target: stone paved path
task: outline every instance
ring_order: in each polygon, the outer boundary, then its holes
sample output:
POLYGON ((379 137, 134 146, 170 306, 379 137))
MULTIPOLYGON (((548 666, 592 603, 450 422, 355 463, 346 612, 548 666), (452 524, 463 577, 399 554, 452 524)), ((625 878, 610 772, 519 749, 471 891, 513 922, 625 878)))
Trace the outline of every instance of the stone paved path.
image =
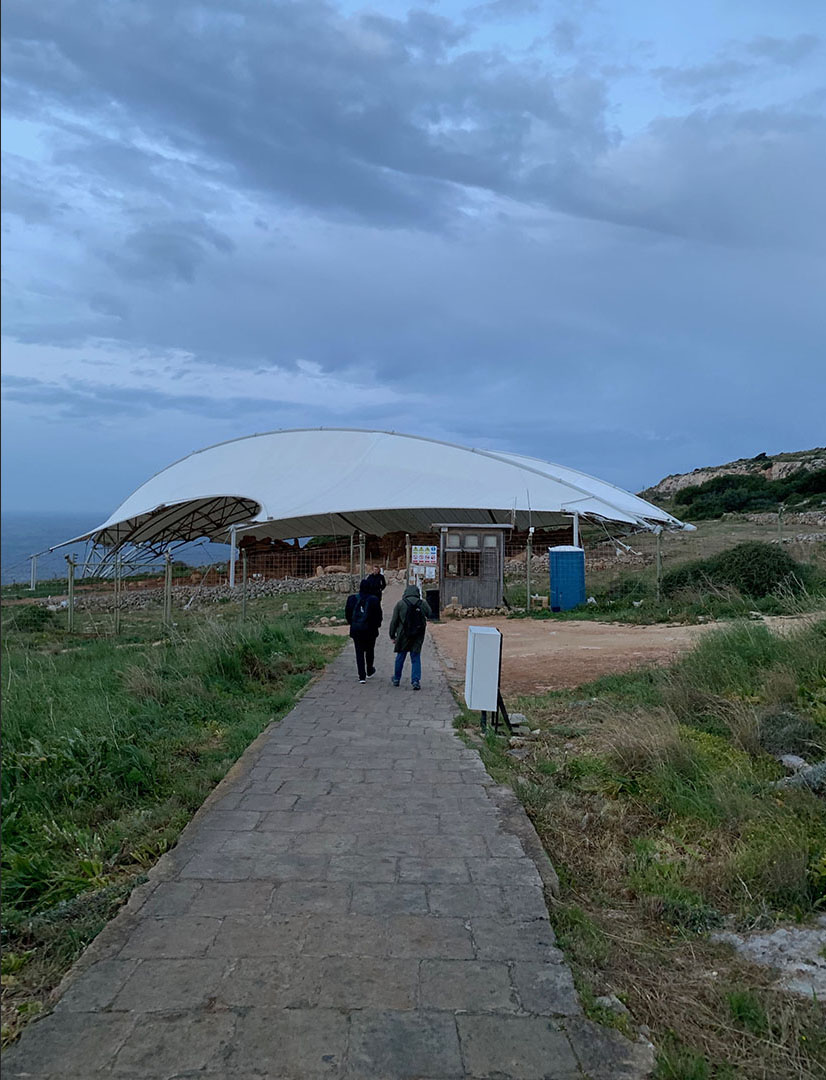
POLYGON ((432 651, 426 649, 422 692, 390 686, 390 642, 381 636, 376 678, 359 686, 350 644, 287 717, 255 742, 131 901, 82 958, 53 1014, 31 1026, 4 1059, 4 1076, 68 1080, 105 1077, 265 1080, 269 1078, 503 1078, 564 1080, 637 1076, 641 1048, 585 1021, 549 923, 539 873, 500 809, 501 798, 476 755, 452 733, 454 705, 432 651))

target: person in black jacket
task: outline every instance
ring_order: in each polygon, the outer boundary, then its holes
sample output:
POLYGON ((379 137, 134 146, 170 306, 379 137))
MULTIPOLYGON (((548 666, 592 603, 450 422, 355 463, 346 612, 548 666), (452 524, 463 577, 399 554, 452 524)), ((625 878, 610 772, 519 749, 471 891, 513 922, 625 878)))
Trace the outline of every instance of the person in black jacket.
POLYGON ((370 591, 381 601, 382 594, 387 585, 386 579, 379 566, 375 566, 372 572, 367 576, 366 580, 370 587, 370 591))
POLYGON ((375 675, 374 656, 375 644, 383 618, 380 601, 372 591, 368 579, 363 579, 360 585, 359 593, 348 597, 345 609, 345 618, 350 627, 350 636, 353 640, 356 658, 359 682, 363 683, 375 675))

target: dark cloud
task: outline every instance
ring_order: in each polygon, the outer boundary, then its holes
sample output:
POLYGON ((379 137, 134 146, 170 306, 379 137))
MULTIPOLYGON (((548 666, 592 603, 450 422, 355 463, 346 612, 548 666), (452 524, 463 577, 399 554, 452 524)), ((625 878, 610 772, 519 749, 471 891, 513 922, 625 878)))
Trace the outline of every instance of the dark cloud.
POLYGON ((166 280, 175 280, 190 283, 194 280, 196 270, 205 260, 211 249, 229 255, 234 249, 234 244, 228 236, 204 222, 191 220, 143 226, 125 239, 119 250, 106 253, 105 258, 118 275, 127 280, 144 281, 161 284, 166 280))
POLYGON ((105 3, 101 0, 9 0, 4 11, 6 108, 19 125, 38 132, 38 147, 7 162, 5 326, 12 344, 66 346, 66 375, 7 384, 6 400, 19 416, 30 410, 75 434, 87 424, 153 440, 154 468, 199 445, 254 430, 335 422, 410 430, 465 442, 490 441, 581 466, 632 487, 666 472, 745 451, 757 426, 793 443, 823 422, 813 394, 794 409, 800 436, 776 409, 778 362, 788 380, 805 386, 817 379, 823 353, 822 276, 826 135, 822 98, 809 76, 773 99, 761 75, 810 71, 820 45, 813 35, 760 36, 756 22, 740 44, 725 42, 693 66, 642 68, 641 51, 602 53, 582 14, 545 23, 525 5, 492 3, 452 19, 427 9, 396 18, 378 12, 349 14, 318 0, 105 3), (247 371, 295 371, 302 360, 362 387, 390 388, 415 403, 377 405, 364 388, 351 411, 258 397, 244 386, 247 371), (182 356, 158 372, 158 388, 146 394, 117 385, 121 367, 141 368, 148 353, 182 356), (189 374, 232 371, 233 391, 222 399, 185 391, 189 374), (642 87, 647 111, 622 130, 617 107, 629 76, 642 87), (84 344, 103 339, 113 347, 112 371, 81 368, 84 344), (521 50, 504 21, 521 13, 537 22, 535 42, 521 50))

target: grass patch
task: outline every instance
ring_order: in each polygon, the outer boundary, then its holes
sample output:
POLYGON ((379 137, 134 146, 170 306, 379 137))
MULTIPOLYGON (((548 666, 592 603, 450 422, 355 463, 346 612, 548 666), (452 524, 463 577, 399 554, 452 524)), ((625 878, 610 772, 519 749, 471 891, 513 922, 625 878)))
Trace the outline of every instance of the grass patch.
POLYGON ((3 637, 4 727, 2 856, 3 946, 12 967, 4 984, 4 1035, 10 1038, 44 1001, 49 990, 127 896, 136 879, 175 843, 178 833, 235 760, 270 721, 283 717, 311 676, 341 646, 341 640, 305 631, 302 615, 288 614, 270 619, 232 620, 191 616, 184 631, 158 641, 152 624, 134 632, 133 648, 111 639, 70 637, 50 624, 32 631, 16 627, 14 614, 3 637))
POLYGON ((612 992, 627 1004, 634 1024, 646 1024, 659 1051, 658 1077, 815 1079, 826 1070, 826 1038, 820 1005, 781 992, 771 971, 750 966, 727 947, 710 942, 707 931, 719 926, 738 929, 768 928, 780 920, 803 920, 826 908, 826 818, 823 801, 809 789, 776 786, 786 773, 775 757, 799 749, 811 762, 826 754, 826 621, 803 623, 783 636, 753 621, 710 633, 672 666, 604 678, 579 689, 520 700, 519 707, 540 732, 526 757, 510 757, 506 739, 481 751, 499 781, 510 783, 524 804, 556 866, 563 892, 550 913, 589 1015, 602 1021, 595 999, 612 992))

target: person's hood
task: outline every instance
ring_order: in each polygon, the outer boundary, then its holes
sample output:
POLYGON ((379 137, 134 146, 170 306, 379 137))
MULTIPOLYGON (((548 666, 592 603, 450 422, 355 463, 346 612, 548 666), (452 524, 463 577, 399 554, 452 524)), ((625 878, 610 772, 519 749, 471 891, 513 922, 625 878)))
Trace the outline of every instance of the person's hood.
POLYGON ((372 595, 373 591, 371 583, 365 577, 360 583, 359 590, 360 594, 367 595, 372 595))
POLYGON ((403 599, 414 598, 419 599, 420 595, 418 587, 415 585, 409 585, 404 589, 403 599))

